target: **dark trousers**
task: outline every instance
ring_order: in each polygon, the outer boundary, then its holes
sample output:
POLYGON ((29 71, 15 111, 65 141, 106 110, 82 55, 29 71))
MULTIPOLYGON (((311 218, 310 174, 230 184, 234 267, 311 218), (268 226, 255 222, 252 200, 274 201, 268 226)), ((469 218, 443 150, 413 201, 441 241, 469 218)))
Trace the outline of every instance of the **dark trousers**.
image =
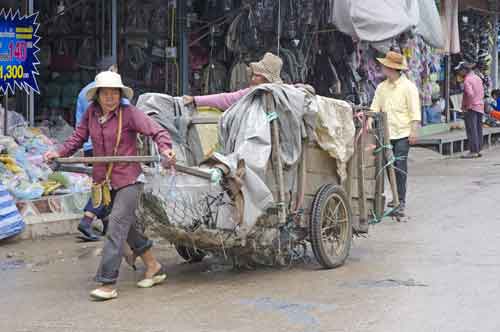
POLYGON ((472 153, 479 153, 481 150, 483 141, 483 137, 482 120, 483 114, 472 110, 468 110, 468 111, 464 113, 464 117, 467 137, 468 138, 469 150, 472 153))
POLYGON ((406 202, 407 174, 408 168, 408 157, 410 146, 408 138, 403 138, 401 139, 391 140, 391 145, 393 146, 393 150, 394 156, 396 160, 394 164, 396 176, 396 181, 398 194, 400 202, 403 204, 406 202))

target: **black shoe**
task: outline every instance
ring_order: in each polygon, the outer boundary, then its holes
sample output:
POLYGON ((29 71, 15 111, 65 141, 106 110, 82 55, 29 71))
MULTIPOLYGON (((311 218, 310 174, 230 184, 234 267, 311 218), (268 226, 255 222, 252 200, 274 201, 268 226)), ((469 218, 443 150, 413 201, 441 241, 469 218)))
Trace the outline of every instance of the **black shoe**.
POLYGON ((387 207, 392 208, 396 207, 395 206, 395 202, 393 200, 391 201, 387 204, 387 207))
POLYGON ((83 235, 79 237, 83 238, 81 239, 88 242, 95 242, 100 240, 99 236, 93 233, 92 225, 80 223, 77 228, 82 234, 83 235))
POLYGON ((401 202, 399 207, 396 209, 395 214, 396 216, 401 217, 405 217, 405 203, 403 202, 401 202))
POLYGON ((109 224, 109 220, 108 218, 104 218, 102 221, 102 226, 103 224, 102 231, 102 236, 105 236, 107 232, 109 224))

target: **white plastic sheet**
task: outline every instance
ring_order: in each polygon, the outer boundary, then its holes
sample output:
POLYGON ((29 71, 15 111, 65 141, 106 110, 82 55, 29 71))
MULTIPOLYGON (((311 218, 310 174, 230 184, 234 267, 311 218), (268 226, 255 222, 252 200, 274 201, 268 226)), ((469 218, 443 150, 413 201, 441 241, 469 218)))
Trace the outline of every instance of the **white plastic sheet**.
POLYGON ((373 42, 380 42, 397 36, 415 26, 417 32, 423 37, 426 42, 435 47, 440 48, 444 48, 444 41, 439 13, 435 4, 434 0, 336 0, 334 3, 334 24, 343 32, 353 37, 364 41, 373 42))

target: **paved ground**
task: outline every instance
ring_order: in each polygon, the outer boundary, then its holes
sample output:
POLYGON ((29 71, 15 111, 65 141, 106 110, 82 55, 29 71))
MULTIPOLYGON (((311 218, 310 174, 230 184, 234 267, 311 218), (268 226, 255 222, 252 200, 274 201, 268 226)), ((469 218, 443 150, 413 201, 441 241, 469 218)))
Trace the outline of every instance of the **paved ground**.
POLYGON ((302 265, 287 269, 260 269, 256 271, 235 272, 210 262, 193 265, 183 264, 167 245, 160 243, 157 247, 159 258, 171 268, 169 282, 148 291, 133 287, 140 275, 123 266, 118 299, 107 303, 90 302, 87 294, 95 284, 91 281, 98 261, 99 245, 76 244, 72 237, 29 242, 12 242, 0 245, 0 331, 75 331, 130 331, 153 332, 176 331, 237 332, 264 331, 330 332, 341 331, 399 331, 438 332, 500 331, 498 311, 500 304, 500 220, 498 213, 500 174, 500 149, 487 151, 481 160, 446 159, 425 150, 414 150, 411 159, 411 193, 408 212, 412 217, 408 223, 398 223, 388 220, 371 228, 368 238, 355 240, 351 254, 345 266, 335 270, 324 271, 314 264, 302 265))

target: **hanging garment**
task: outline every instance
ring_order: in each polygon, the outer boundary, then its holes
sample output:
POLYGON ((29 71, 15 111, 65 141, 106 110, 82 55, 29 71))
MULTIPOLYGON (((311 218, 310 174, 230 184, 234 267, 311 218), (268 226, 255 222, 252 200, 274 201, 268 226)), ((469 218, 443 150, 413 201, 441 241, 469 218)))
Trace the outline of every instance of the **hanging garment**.
POLYGON ((336 70, 326 53, 322 52, 317 55, 315 64, 308 80, 311 82, 318 95, 326 96, 330 96, 337 95, 341 90, 341 81, 339 78, 336 70))
POLYGON ((442 0, 441 7, 441 20, 444 42, 444 51, 447 53, 455 54, 460 52, 459 26, 458 19, 458 6, 459 8, 458 0, 442 0))
POLYGON ((249 68, 246 63, 239 59, 231 68, 231 73, 229 91, 235 91, 240 90, 248 87, 250 83, 250 78, 248 74, 249 68))
POLYGON ((78 51, 77 61, 80 66, 90 67, 94 67, 96 64, 96 48, 93 39, 87 38, 83 41, 83 42, 78 51))
POLYGON ((218 62, 209 63, 203 71, 203 85, 202 94, 214 94, 228 91, 227 90, 227 71, 226 67, 222 64, 218 62))

